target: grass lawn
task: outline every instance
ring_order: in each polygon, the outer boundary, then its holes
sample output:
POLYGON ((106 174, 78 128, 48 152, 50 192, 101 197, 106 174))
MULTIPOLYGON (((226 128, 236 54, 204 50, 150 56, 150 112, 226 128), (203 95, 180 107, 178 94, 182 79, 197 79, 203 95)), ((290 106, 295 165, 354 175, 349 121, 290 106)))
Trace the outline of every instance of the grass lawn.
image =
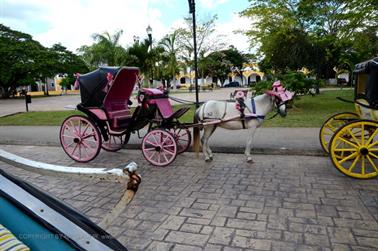
MULTIPOLYGON (((349 100, 353 100, 353 90, 343 90, 331 91, 323 91, 320 95, 313 96, 304 96, 295 100, 294 105, 291 109, 288 109, 288 114, 286 118, 282 118, 278 116, 271 120, 266 120, 264 123, 264 127, 320 127, 327 118, 336 113, 350 111, 354 111, 354 105, 337 100, 335 97, 339 96, 349 100)), ((0 118, 0 125, 39 126, 39 125, 60 126, 64 119, 73 114, 80 114, 80 111, 52 111, 50 112, 36 112, 22 113, 0 118)), ((179 120, 182 122, 193 122, 194 106, 179 120)), ((271 117, 274 113, 270 113, 267 117, 271 117)), ((175 109, 180 108, 177 105, 175 109)))
MULTIPOLYGON (((337 97, 341 97, 348 100, 353 100, 354 96, 354 90, 330 90, 328 91, 323 91, 320 95, 312 96, 304 96, 294 101, 294 106, 288 110, 287 117, 283 118, 278 115, 273 120, 266 120, 264 123, 264 127, 321 127, 327 118, 334 114, 342 112, 355 112, 354 104, 344 102, 335 98, 337 97)), ((275 113, 270 113, 267 118, 271 117, 275 113)))

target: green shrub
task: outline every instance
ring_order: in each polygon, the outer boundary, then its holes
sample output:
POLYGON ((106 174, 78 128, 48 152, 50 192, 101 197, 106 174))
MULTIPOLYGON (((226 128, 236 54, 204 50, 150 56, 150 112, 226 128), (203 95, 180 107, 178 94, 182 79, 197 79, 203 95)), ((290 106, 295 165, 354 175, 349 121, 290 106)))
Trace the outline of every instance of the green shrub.
POLYGON ((256 94, 261 94, 265 92, 266 90, 270 90, 274 81, 270 80, 265 80, 257 82, 253 88, 256 92, 256 94))
MULTIPOLYGON (((323 85, 322 81, 314 79, 307 78, 303 73, 299 72, 288 72, 285 74, 281 74, 276 76, 278 80, 280 80, 282 85, 288 90, 295 92, 297 95, 300 94, 308 94, 312 88, 323 86, 323 85)), ((267 90, 271 89, 271 87, 274 81, 272 80, 269 80, 265 81, 261 81, 256 84, 255 88, 254 88, 257 94, 260 94, 267 90)))

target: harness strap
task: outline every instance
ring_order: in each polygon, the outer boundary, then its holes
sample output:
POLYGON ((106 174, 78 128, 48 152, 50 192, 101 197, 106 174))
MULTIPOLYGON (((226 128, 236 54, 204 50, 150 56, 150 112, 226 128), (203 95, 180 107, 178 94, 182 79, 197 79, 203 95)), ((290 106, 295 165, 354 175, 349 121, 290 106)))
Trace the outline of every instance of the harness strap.
POLYGON ((225 102, 225 107, 223 115, 221 119, 225 119, 224 118, 226 115, 227 107, 227 103, 229 102, 225 102))
POLYGON ((252 113, 255 114, 256 114, 256 106, 254 98, 251 99, 252 113))
MULTIPOLYGON (((256 106, 254 98, 251 98, 251 102, 252 112, 254 114, 256 114, 256 106)), ((256 115, 255 118, 263 120, 265 119, 265 116, 263 115, 256 115)))

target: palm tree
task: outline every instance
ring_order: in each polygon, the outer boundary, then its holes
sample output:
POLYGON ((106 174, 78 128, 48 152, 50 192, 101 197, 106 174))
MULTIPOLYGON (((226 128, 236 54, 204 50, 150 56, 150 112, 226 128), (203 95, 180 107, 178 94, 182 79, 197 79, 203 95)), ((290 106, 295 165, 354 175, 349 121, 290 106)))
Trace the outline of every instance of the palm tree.
POLYGON ((84 59, 90 68, 96 68, 101 65, 107 65, 112 66, 119 65, 123 65, 126 59, 126 51, 123 47, 119 45, 119 41, 121 36, 124 32, 121 30, 116 32, 116 33, 112 35, 108 32, 104 32, 103 34, 94 33, 96 34, 91 35, 95 42, 92 46, 83 46, 78 50, 81 52, 84 59))
POLYGON ((167 60, 166 64, 167 70, 171 76, 172 77, 172 81, 174 81, 174 88, 176 88, 176 84, 175 77, 179 70, 177 59, 178 48, 176 38, 177 40, 177 30, 172 33, 167 35, 161 40, 159 44, 163 49, 164 50, 163 55, 167 60))

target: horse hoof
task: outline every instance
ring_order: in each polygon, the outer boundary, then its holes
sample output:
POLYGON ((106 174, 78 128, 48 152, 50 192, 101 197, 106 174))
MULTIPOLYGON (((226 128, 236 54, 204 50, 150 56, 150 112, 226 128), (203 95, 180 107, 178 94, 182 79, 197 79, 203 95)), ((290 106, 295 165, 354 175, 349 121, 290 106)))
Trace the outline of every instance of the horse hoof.
POLYGON ((211 161, 213 160, 213 156, 211 156, 209 157, 211 161))
POLYGON ((205 160, 206 162, 210 162, 214 159, 210 158, 206 158, 205 160))
POLYGON ((248 163, 253 163, 253 159, 250 157, 248 157, 247 160, 248 163))

